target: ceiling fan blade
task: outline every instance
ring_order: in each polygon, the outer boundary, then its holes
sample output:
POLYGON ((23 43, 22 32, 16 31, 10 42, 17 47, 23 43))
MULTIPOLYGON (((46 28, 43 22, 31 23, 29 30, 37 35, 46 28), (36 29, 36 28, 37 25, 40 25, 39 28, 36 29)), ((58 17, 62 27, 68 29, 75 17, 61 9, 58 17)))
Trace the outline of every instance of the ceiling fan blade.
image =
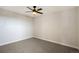
POLYGON ((43 10, 41 9, 43 8, 39 8, 39 9, 36 10, 38 11, 43 10))
POLYGON ((29 7, 26 7, 31 10, 33 10, 29 7))
POLYGON ((42 12, 38 12, 36 13, 43 14, 42 12))

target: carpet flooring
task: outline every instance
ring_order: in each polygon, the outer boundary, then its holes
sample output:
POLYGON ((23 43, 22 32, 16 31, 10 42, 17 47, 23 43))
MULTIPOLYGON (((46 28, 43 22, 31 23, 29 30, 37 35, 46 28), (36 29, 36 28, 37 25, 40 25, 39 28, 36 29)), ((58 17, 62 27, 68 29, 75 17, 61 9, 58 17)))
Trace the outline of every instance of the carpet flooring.
POLYGON ((65 46, 54 43, 46 41, 39 39, 35 38, 31 38, 29 39, 24 40, 17 42, 13 43, 2 46, 0 46, 0 53, 78 53, 79 51, 77 49, 65 46))

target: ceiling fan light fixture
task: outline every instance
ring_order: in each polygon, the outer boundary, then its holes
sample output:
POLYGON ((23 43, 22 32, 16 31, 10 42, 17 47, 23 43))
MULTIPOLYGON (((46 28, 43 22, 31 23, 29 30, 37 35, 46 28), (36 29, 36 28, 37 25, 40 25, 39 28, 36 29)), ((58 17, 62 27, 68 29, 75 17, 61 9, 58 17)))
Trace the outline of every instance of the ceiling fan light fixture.
POLYGON ((38 13, 34 12, 31 14, 35 15, 38 13))
POLYGON ((27 7, 27 8, 31 10, 30 13, 31 11, 33 15, 39 14, 43 14, 43 13, 39 11, 44 10, 41 8, 37 8, 37 6, 33 6, 33 8, 27 7))

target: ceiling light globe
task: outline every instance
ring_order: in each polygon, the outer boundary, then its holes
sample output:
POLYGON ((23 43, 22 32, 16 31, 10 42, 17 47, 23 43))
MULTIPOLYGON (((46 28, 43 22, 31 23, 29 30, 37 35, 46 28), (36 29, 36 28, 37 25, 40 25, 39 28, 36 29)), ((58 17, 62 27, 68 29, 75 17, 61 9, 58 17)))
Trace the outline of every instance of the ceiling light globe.
POLYGON ((36 12, 31 13, 34 15, 36 15, 36 12))

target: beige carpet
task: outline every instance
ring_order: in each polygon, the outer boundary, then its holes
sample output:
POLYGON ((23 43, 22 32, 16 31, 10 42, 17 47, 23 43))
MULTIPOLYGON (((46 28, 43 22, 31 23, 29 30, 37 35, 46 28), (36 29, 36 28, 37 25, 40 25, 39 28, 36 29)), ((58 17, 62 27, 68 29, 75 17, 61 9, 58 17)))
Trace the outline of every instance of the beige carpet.
POLYGON ((32 38, 28 39, 21 41, 10 44, 6 45, 0 47, 0 53, 78 53, 79 51, 77 49, 68 47, 66 46, 61 45, 50 42, 39 39, 35 38, 32 38))

